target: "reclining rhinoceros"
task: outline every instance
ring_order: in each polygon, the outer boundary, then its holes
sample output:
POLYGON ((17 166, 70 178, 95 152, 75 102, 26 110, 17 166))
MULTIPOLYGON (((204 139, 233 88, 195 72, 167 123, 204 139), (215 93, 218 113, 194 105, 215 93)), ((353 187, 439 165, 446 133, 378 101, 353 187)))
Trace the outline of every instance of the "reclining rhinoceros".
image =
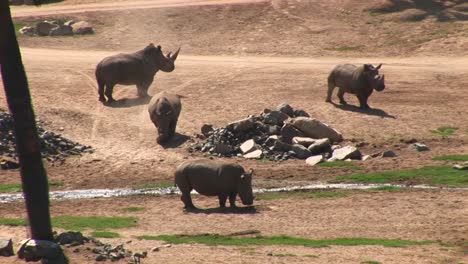
POLYGON ((182 194, 181 199, 185 206, 184 209, 196 209, 192 202, 190 194, 191 190, 196 190, 200 194, 208 196, 218 196, 220 207, 224 208, 226 203, 227 198, 229 198, 230 206, 235 208, 235 200, 238 193, 241 200, 244 205, 252 205, 254 198, 251 183, 253 171, 252 169, 247 173, 240 165, 232 163, 223 163, 218 161, 208 160, 196 160, 194 161, 187 161, 179 165, 175 171, 175 182, 182 194))
POLYGON ((157 142, 160 143, 166 142, 168 140, 175 134, 178 118, 180 114, 181 110, 181 101, 180 99, 182 96, 176 94, 172 94, 164 91, 153 96, 148 105, 148 111, 151 119, 153 123, 156 127, 158 132, 157 142))
POLYGON ((345 92, 357 95, 360 104, 360 108, 365 109, 370 108, 367 103, 368 97, 372 94, 373 90, 381 91, 385 89, 384 75, 379 75, 378 71, 382 64, 381 64, 376 67, 370 64, 365 64, 359 67, 351 64, 340 64, 335 67, 328 76, 328 89, 326 102, 332 102, 331 97, 335 87, 339 88, 337 95, 340 101, 340 104, 347 104, 344 98, 345 92))
POLYGON ((137 85, 138 97, 148 97, 147 91, 152 82, 157 71, 161 70, 165 72, 169 72, 173 71, 175 67, 174 63, 178 55, 180 48, 172 56, 170 51, 165 57, 159 45, 155 46, 151 43, 145 48, 134 53, 126 54, 122 53, 104 58, 96 67, 95 74, 98 85, 99 101, 106 102, 106 96, 109 103, 115 101, 112 95, 113 89, 116 84, 131 85, 137 85))

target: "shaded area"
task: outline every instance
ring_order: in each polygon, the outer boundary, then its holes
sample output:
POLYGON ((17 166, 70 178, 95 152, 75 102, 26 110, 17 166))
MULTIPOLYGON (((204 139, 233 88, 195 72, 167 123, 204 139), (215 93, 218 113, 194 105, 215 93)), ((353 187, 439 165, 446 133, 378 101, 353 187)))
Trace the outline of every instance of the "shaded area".
POLYGON ((151 99, 151 97, 147 96, 149 97, 142 97, 128 98, 124 98, 116 100, 112 102, 105 102, 104 105, 109 107, 118 108, 125 108, 142 105, 148 104, 151 99))
POLYGON ((190 139, 190 137, 186 135, 175 132, 174 136, 167 142, 161 143, 160 145, 165 149, 172 148, 176 148, 185 143, 186 141, 190 139))
POLYGON ((468 20, 468 3, 464 0, 454 0, 450 1, 438 0, 387 0, 385 3, 368 9, 368 11, 376 13, 385 13, 408 12, 401 20, 414 21, 420 21, 430 17, 434 17, 440 22, 457 20, 464 21, 468 20))
POLYGON ((215 208, 211 208, 203 209, 199 208, 187 210, 184 211, 188 213, 193 213, 200 214, 198 213, 207 214, 254 214, 258 213, 258 212, 255 206, 248 206, 244 207, 230 207, 220 208, 222 207, 215 208))
POLYGON ((383 118, 389 118, 396 119, 396 117, 392 115, 389 114, 383 110, 377 108, 363 109, 360 108, 356 106, 347 104, 345 105, 337 104, 332 102, 333 106, 342 110, 347 111, 355 112, 368 115, 375 116, 379 116, 383 118))

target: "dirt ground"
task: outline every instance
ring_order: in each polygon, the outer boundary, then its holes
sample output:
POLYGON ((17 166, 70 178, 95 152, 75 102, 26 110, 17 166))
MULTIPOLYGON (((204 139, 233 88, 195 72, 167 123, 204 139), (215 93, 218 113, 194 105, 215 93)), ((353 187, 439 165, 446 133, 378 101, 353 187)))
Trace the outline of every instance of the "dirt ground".
MULTIPOLYGON (((285 102, 304 110, 343 133, 346 144, 362 144, 361 150, 365 155, 392 149, 397 157, 355 162, 366 172, 444 164, 430 159, 440 154, 468 154, 467 60, 468 22, 461 16, 454 16, 463 10, 460 6, 448 4, 437 12, 425 5, 387 13, 374 13, 376 5, 389 3, 368 0, 298 1, 185 1, 179 0, 125 1, 66 0, 60 3, 34 7, 12 7, 16 23, 26 24, 42 19, 83 19, 92 23, 96 31, 94 35, 79 37, 19 37, 36 115, 46 123, 46 128, 94 148, 95 153, 69 159, 63 164, 46 164, 49 180, 65 184, 52 190, 129 187, 171 181, 173 168, 182 161, 204 156, 185 150, 192 142, 183 138, 198 133, 203 123, 211 123, 218 127, 285 102), (185 95, 177 130, 181 134, 168 146, 162 147, 155 142, 156 131, 148 117, 146 104, 136 99, 136 88, 120 86, 114 89, 114 97, 120 101, 116 107, 103 106, 97 99, 94 68, 103 57, 120 52, 139 50, 150 42, 161 45, 165 52, 182 47, 174 73, 158 73, 148 93, 166 90, 185 95), (373 110, 363 112, 355 107, 358 103, 355 97, 347 95, 348 107, 325 103, 327 75, 334 65, 345 62, 383 64, 381 72, 385 74, 387 88, 382 92, 373 94, 368 101, 373 110), (416 153, 400 140, 406 138, 414 138, 430 147, 431 151, 416 153), (459 128, 454 135, 444 138, 429 131, 441 126, 451 126, 459 128), (422 21, 407 21, 408 14, 415 10, 426 15, 422 21), (456 19, 446 22, 441 20, 442 14, 453 15, 456 19)), ((358 192, 348 197, 320 199, 288 199, 256 202, 256 214, 226 214, 214 211, 204 214, 184 214, 178 197, 146 197, 52 202, 52 213, 57 214, 96 214, 96 204, 101 205, 99 215, 123 215, 119 209, 128 206, 143 206, 148 209, 135 215, 140 219, 137 228, 117 230, 124 238, 110 240, 116 244, 132 239, 128 247, 146 251, 160 242, 137 241, 133 236, 145 234, 226 233, 256 228, 264 234, 281 234, 313 238, 356 237, 371 237, 439 240, 458 243, 467 237, 467 197, 465 191, 400 191, 372 193, 358 192)), ((142 263, 266 263, 358 263, 371 260, 387 263, 449 263, 468 262, 459 247, 445 248, 437 244, 399 248, 369 246, 316 248, 290 247, 219 247, 196 245, 174 245, 151 255, 142 263), (295 254, 284 257, 267 256, 268 252, 295 254)), ((233 158, 227 159, 255 169, 254 187, 269 187, 333 181, 335 176, 351 172, 349 168, 310 167, 300 160, 282 162, 254 161, 233 158)), ((22 204, 0 204, 1 216, 13 217, 25 214, 22 204)), ((0 226, 0 236, 12 236, 18 241, 28 236, 25 229, 0 226)), ((0 184, 21 182, 18 171, 1 171, 0 184)), ((70 248, 71 263, 93 263, 89 255, 72 253, 70 248)), ((215 199, 199 197, 195 202, 206 208, 216 207, 215 199)), ((0 108, 7 109, 4 93, 0 90, 0 108)), ((12 258, 0 259, 0 263, 16 263, 12 258)))

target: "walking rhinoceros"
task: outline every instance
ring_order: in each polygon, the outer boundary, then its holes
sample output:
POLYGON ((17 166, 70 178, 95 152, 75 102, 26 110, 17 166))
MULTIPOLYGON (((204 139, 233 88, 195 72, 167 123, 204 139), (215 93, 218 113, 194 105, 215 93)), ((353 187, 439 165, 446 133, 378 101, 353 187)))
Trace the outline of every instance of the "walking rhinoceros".
POLYGON ((152 82, 157 71, 161 70, 165 72, 169 72, 173 71, 175 67, 174 63, 178 55, 180 48, 171 56, 171 52, 164 56, 159 45, 156 47, 151 43, 145 48, 134 53, 126 54, 122 53, 104 58, 96 67, 95 74, 98 85, 99 101, 106 102, 105 95, 109 103, 115 101, 112 96, 113 89, 116 84, 131 85, 137 85, 138 97, 148 97, 147 91, 152 82))
POLYGON ((182 96, 176 94, 172 94, 164 91, 153 96, 148 105, 148 109, 149 115, 151 120, 157 128, 158 132, 157 142, 160 143, 166 142, 168 140, 174 135, 176 128, 177 123, 181 110, 181 101, 180 99, 182 96))
POLYGON ((326 102, 332 102, 331 97, 335 87, 339 88, 337 95, 340 101, 340 104, 347 104, 344 98, 344 92, 355 94, 359 100, 360 108, 365 109, 371 108, 367 103, 368 97, 372 94, 373 90, 381 91, 385 89, 384 79, 384 75, 379 75, 378 71, 382 65, 382 63, 376 67, 370 64, 365 64, 359 67, 351 64, 340 64, 335 67, 328 76, 328 89, 326 102))
POLYGON ((208 196, 218 196, 220 207, 224 208, 226 203, 227 198, 229 198, 230 206, 235 208, 235 200, 238 193, 241 200, 244 205, 252 205, 254 198, 251 185, 253 170, 252 168, 247 174, 240 165, 231 163, 223 163, 211 160, 195 160, 193 161, 187 161, 181 164, 176 168, 175 175, 175 182, 182 194, 181 199, 185 205, 184 209, 196 209, 192 202, 190 194, 191 190, 196 190, 200 194, 208 196))

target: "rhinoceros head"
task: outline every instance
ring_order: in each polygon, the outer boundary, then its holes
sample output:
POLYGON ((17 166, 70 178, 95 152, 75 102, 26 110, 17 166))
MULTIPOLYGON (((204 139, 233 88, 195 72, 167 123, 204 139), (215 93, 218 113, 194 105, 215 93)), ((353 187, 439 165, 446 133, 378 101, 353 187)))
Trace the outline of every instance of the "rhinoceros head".
POLYGON ((157 69, 165 72, 170 72, 174 70, 175 66, 175 60, 176 60, 180 50, 180 47, 173 55, 171 51, 165 56, 162 51, 160 45, 156 46, 155 47, 153 43, 150 43, 144 50, 145 58, 149 59, 151 63, 155 65, 157 69))
POLYGON ((239 184, 238 189, 238 193, 241 200, 244 205, 252 205, 253 203, 254 198, 252 189, 251 180, 252 182, 253 169, 250 169, 249 172, 245 172, 241 175, 239 184))
POLYGON ((169 102, 166 98, 162 98, 158 100, 156 108, 153 113, 154 117, 153 118, 157 120, 157 129, 158 133, 157 142, 162 143, 166 142, 171 136, 171 125, 176 117, 174 115, 174 110, 169 102))
POLYGON ((382 64, 381 64, 376 67, 370 64, 364 64, 364 73, 366 76, 368 80, 371 87, 377 91, 383 91, 385 87, 384 79, 384 75, 379 75, 379 69, 381 68, 382 64))

